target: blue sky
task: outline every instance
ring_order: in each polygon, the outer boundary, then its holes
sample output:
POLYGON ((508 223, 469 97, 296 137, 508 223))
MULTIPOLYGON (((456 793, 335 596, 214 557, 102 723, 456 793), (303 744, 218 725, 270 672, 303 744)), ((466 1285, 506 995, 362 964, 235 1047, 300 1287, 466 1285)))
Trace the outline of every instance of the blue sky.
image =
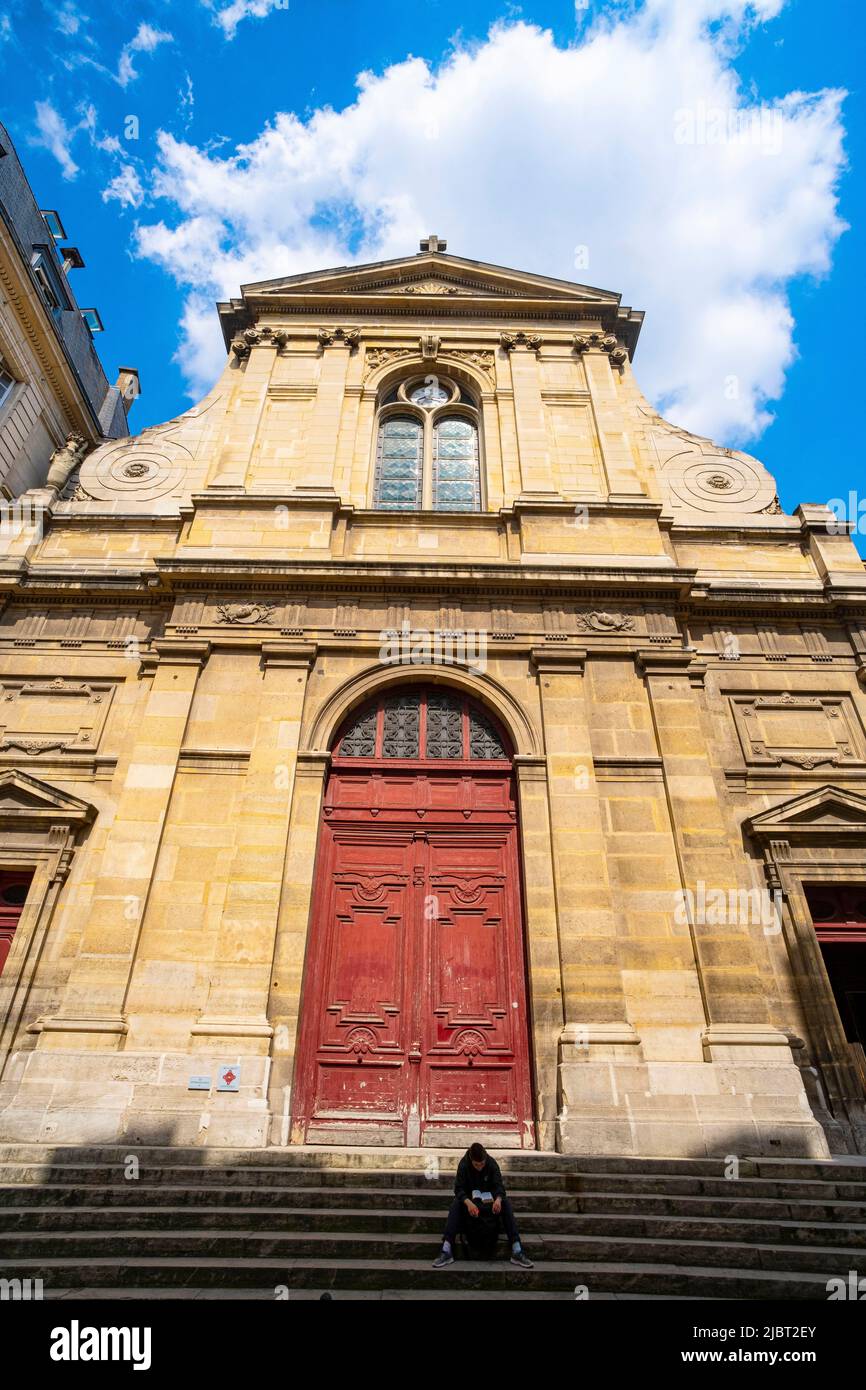
POLYGON ((649 398, 680 424, 756 454, 777 477, 785 507, 863 490, 856 374, 860 355, 850 305, 862 282, 864 15, 858 0, 827 6, 815 0, 528 0, 520 5, 481 0, 360 3, 352 0, 142 0, 134 9, 68 0, 0 0, 0 83, 3 111, 41 205, 57 208, 87 264, 73 279, 79 303, 97 305, 107 328, 97 343, 110 376, 120 363, 138 366, 144 390, 132 420, 138 427, 170 418, 203 394, 219 369, 221 342, 213 302, 249 280, 345 262, 414 252, 423 233, 437 230, 454 252, 615 289, 648 314, 634 369, 649 398))

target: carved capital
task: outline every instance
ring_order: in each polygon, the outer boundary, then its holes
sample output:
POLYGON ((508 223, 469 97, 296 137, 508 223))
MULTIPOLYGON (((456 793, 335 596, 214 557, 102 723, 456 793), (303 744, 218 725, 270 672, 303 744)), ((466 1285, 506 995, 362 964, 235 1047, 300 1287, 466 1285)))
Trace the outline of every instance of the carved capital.
POLYGON ((358 329, 339 328, 319 328, 317 335, 318 340, 323 349, 330 346, 338 346, 345 347, 351 352, 358 348, 360 334, 358 329))
POLYGON ((264 326, 261 330, 261 338, 264 343, 274 346, 279 351, 283 350, 286 346, 289 340, 289 335, 287 331, 283 329, 274 329, 269 326, 264 326))
POLYGON ((519 349, 538 352, 542 346, 543 340, 539 334, 529 334, 521 330, 517 332, 501 332, 500 337, 500 345, 507 353, 519 349))
POLYGON ((603 334, 599 332, 592 333, 574 335, 572 341, 574 351, 581 354, 594 349, 606 353, 614 365, 621 366, 629 359, 627 351, 614 334, 603 334))

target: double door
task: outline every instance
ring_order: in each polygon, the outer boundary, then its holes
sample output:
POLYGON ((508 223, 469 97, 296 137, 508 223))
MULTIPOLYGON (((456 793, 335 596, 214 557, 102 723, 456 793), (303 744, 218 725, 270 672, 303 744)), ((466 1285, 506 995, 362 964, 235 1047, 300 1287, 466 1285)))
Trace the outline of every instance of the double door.
POLYGON ((307 958, 294 1111, 295 1138, 311 1142, 403 1144, 462 1144, 478 1137, 505 1147, 534 1145, 516 826, 507 778, 488 779, 481 805, 471 806, 473 788, 456 788, 471 809, 437 815, 435 803, 450 804, 441 784, 409 787, 403 778, 396 810, 379 822, 352 814, 352 795, 325 807, 316 868, 316 893, 307 958), (418 803, 410 823, 404 811, 414 801, 418 803))

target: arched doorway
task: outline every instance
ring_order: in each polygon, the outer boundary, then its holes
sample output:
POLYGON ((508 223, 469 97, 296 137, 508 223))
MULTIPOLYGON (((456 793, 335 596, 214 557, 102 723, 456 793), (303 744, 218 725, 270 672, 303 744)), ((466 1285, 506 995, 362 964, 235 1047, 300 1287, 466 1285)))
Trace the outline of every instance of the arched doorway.
POLYGON ((456 1145, 478 1138, 503 1147, 534 1146, 516 808, 510 746, 505 732, 485 710, 459 691, 417 685, 381 694, 349 716, 335 739, 320 828, 293 1102, 294 1131, 308 1142, 456 1145))

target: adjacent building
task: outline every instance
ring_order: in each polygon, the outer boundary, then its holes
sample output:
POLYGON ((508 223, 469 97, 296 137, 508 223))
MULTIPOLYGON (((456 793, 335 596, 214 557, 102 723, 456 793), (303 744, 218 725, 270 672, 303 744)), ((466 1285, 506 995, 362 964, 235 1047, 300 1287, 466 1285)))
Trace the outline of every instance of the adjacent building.
POLYGON ((108 383, 94 345, 93 333, 102 327, 97 309, 79 307, 70 284, 71 273, 85 264, 79 250, 68 244, 58 211, 38 206, 8 131, 0 124, 0 496, 9 500, 45 484, 55 450, 74 461, 103 439, 128 436, 127 414, 140 389, 136 369, 121 369, 115 386, 108 383))
POLYGON ((612 292, 462 258, 430 236, 415 256, 253 283, 219 309, 228 350, 223 375, 202 403, 160 427, 97 443, 62 483, 42 487, 44 534, 8 539, 0 570, 0 899, 6 956, 0 983, 0 1137, 56 1143, 464 1145, 469 1140, 574 1153, 666 1155, 866 1153, 866 572, 846 530, 822 504, 782 511, 773 479, 757 460, 677 428, 643 397, 631 369, 643 317, 612 292))

